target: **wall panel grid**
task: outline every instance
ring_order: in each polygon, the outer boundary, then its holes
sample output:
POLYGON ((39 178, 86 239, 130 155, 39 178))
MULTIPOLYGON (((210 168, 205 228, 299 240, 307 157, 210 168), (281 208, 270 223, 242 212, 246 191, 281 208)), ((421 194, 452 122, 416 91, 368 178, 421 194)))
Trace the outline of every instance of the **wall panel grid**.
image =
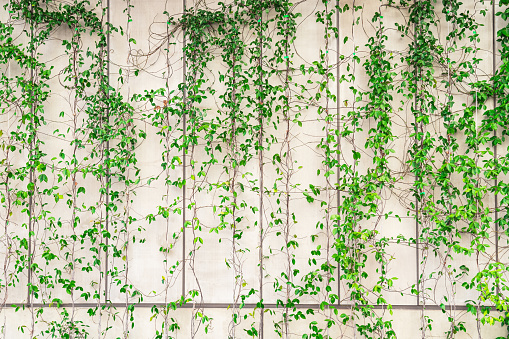
POLYGON ((3 338, 495 338, 509 338, 508 179, 508 111, 509 1, 457 0, 108 0, 1 0, 0 21, 0 263, 0 332, 3 338))

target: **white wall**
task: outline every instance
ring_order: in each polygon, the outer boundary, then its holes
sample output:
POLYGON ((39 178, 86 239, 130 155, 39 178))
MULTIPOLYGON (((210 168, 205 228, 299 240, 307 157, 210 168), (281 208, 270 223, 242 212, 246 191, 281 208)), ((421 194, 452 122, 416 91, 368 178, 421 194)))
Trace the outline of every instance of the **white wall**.
MULTIPOLYGON (((328 85, 338 102, 324 97, 307 106, 297 86, 311 80, 306 98, 317 92, 315 84, 321 77, 292 72, 289 129, 279 110, 264 126, 266 136, 274 135, 274 143, 235 172, 228 162, 222 163, 228 144, 217 155, 220 163, 205 167, 206 177, 198 176, 199 165, 207 158, 203 139, 185 155, 172 147, 168 158, 178 157, 182 163, 166 171, 161 166, 166 144, 182 136, 183 122, 173 115, 168 118, 168 139, 160 135, 162 127, 153 125, 150 115, 175 96, 183 96, 178 86, 184 79, 183 47, 186 39, 180 28, 169 36, 166 12, 178 19, 193 0, 132 0, 132 21, 128 23, 127 1, 110 0, 110 8, 104 10, 114 26, 122 26, 124 34, 112 33, 108 41, 110 85, 135 107, 132 125, 146 132, 146 139, 138 138, 135 150, 139 174, 132 165, 126 174, 132 179, 141 179, 128 187, 114 178, 108 192, 120 191, 115 210, 106 212, 106 195, 99 190, 106 185, 105 175, 82 174, 85 168, 99 168, 105 157, 90 157, 94 150, 115 149, 118 138, 107 145, 95 142, 75 151, 73 139, 87 140, 87 99, 77 98, 74 90, 65 87, 63 70, 71 60, 61 42, 71 39, 72 33, 66 25, 54 29, 49 40, 38 48, 40 61, 54 67, 48 82, 51 92, 43 107, 46 123, 37 129, 49 182, 38 182, 38 194, 15 207, 15 192, 25 190, 30 177, 13 179, 3 186, 1 256, 5 265, 1 280, 1 319, 4 338, 53 337, 45 330, 59 327, 65 308, 75 321, 82 321, 90 338, 154 338, 165 322, 176 322, 180 329, 162 335, 178 338, 248 338, 247 330, 254 327, 262 338, 278 338, 274 328, 282 327, 283 338, 300 338, 309 331, 312 320, 331 338, 361 338, 354 325, 374 320, 355 317, 347 278, 330 282, 331 292, 325 292, 325 283, 317 294, 298 297, 301 304, 293 313, 314 309, 314 315, 283 325, 285 308, 276 307, 278 300, 294 299, 304 276, 326 261, 334 263, 335 222, 329 220, 349 193, 336 190, 338 180, 351 180, 336 168, 328 181, 324 178, 324 148, 317 147, 328 132, 350 125, 349 113, 367 104, 365 100, 356 102, 352 90, 369 91, 368 79, 363 64, 369 56, 366 45, 377 29, 371 18, 379 10, 388 36, 386 50, 392 53, 396 89, 402 85, 403 73, 411 68, 402 58, 408 55, 412 32, 402 37, 393 24, 408 21, 408 9, 373 0, 340 1, 341 8, 348 3, 350 9, 333 17, 333 25, 339 29, 339 43, 332 34, 327 43, 328 63, 334 79, 328 85), (235 226, 241 237, 232 241, 232 215, 226 216, 228 225, 216 233, 211 230, 220 225, 221 204, 231 207, 231 193, 219 186, 232 178, 246 187, 242 193, 237 185, 238 200, 247 203, 235 212, 243 218, 235 226), (166 96, 157 96, 153 104, 130 99, 149 90, 167 87, 166 96), (200 295, 165 316, 163 306, 189 296, 191 290, 200 290, 200 295), (338 314, 317 307, 332 294, 339 294, 338 314), (74 280, 83 290, 67 294, 55 270, 62 270, 62 279, 74 280), (40 270, 18 269, 17 263, 31 253, 40 270), (104 227, 107 216, 111 239, 96 233, 92 242, 85 230, 104 227), (311 184, 320 188, 320 198, 311 203, 303 196, 311 184), (72 209, 65 203, 70 198, 80 222, 76 228, 71 227, 72 209), (57 180, 64 169, 76 168, 77 176, 57 180), (298 269, 289 286, 281 272, 298 269), (207 334, 197 314, 212 318, 207 334), (38 297, 29 296, 27 286, 29 282, 39 287, 38 297), (324 114, 318 114, 318 106, 326 107, 333 121, 328 125, 324 114), (47 264, 42 254, 49 248, 57 257, 47 264), (238 310, 240 298, 252 289, 256 291, 245 299, 246 307, 238 310), (107 252, 98 250, 99 264, 90 248, 99 248, 100 243, 109 248, 107 252), (131 298, 121 289, 124 285, 140 294, 131 298), (25 210, 33 205, 35 218, 30 223, 25 210), (186 180, 182 189, 164 181, 186 180), (73 187, 85 187, 86 194, 73 195, 73 187), (81 294, 88 291, 101 297, 86 300, 81 294), (170 210, 167 218, 157 215, 160 207, 170 210), (127 304, 135 304, 134 319, 126 309, 127 304), (30 241, 30 250, 20 246, 21 238, 30 241), (282 164, 273 164, 274 154, 281 154, 282 164), (263 298, 265 313, 254 307, 263 298), (63 308, 55 308, 55 297, 63 301, 63 308), (232 314, 239 312, 239 323, 234 326, 232 314), (325 318, 333 319, 336 323, 327 329, 325 318), (318 259, 318 266, 307 264, 310 257, 318 259), (52 194, 45 194, 43 189, 58 186, 52 194), (146 215, 156 214, 155 221, 148 223, 146 215), (294 238, 299 247, 286 246, 294 238), (74 151, 79 165, 70 162, 74 151), (324 229, 316 229, 317 222, 324 222, 324 229), (56 286, 40 281, 45 276, 56 286), (320 244, 321 254, 311 255, 320 244), (81 271, 90 263, 92 272, 81 271), (284 220, 281 224, 274 222, 278 215, 284 220), (342 324, 344 315, 354 318, 342 324), (59 156, 61 149, 66 155, 62 162, 59 156), (121 221, 136 218, 126 226, 121 221), (355 64, 353 51, 361 59, 355 64), (263 177, 264 192, 258 189, 263 177), (99 308, 92 316, 86 311, 99 308), (26 306, 16 311, 12 306, 26 306), (56 203, 54 194, 62 196, 56 203), (68 265, 75 261, 75 270, 68 265)), ((472 250, 471 256, 420 242, 419 247, 410 240, 434 223, 424 219, 416 230, 412 192, 414 178, 409 165, 413 116, 410 108, 413 100, 394 90, 391 116, 394 139, 387 147, 395 150, 388 163, 395 184, 381 189, 374 218, 361 222, 358 227, 377 230, 377 235, 366 242, 366 276, 360 283, 369 291, 368 302, 376 305, 376 294, 372 290, 380 276, 380 264, 375 259, 372 246, 378 240, 386 238, 387 277, 397 277, 393 286, 382 291, 387 302, 376 308, 375 313, 391 323, 398 338, 445 338, 452 321, 466 327, 453 338, 493 338, 507 335, 507 330, 499 324, 480 324, 464 305, 469 300, 479 300, 478 291, 461 287, 490 264, 507 261, 505 233, 495 246, 495 210, 501 206, 489 190, 482 198, 490 227, 478 241, 489 246, 485 252, 476 252, 469 233, 452 231, 449 238, 472 250), (463 277, 457 276, 461 264, 471 271, 463 277), (418 285, 422 295, 411 292, 418 285), (421 327, 429 322, 431 326, 424 332, 421 327), (392 304, 393 313, 385 309, 392 304)), ((470 81, 489 80, 493 72, 493 30, 505 26, 500 16, 492 23, 492 4, 471 0, 460 6, 460 12, 471 15, 484 26, 479 27, 480 42, 457 41, 458 49, 450 54, 452 60, 482 59, 468 79, 454 85, 451 92, 458 117, 473 101, 468 93, 470 81), (460 46, 478 46, 477 53, 464 54, 460 46)), ((325 8, 320 0, 296 1, 293 12, 300 12, 295 43, 291 44, 292 67, 311 66, 325 47, 324 26, 315 22, 315 13, 325 8)), ((9 170, 26 167, 29 146, 11 138, 27 108, 3 98, 1 104, 2 182, 9 170), (12 143, 21 153, 6 151, 12 143)), ((363 154, 355 169, 363 176, 373 165, 373 151, 364 147, 371 128, 377 128, 374 119, 363 119, 360 132, 340 139, 338 163, 353 165, 352 149, 363 154)), ((220 96, 226 88, 218 79, 229 70, 220 57, 220 49, 213 49, 216 59, 208 64, 206 85, 217 91, 196 107, 208 110, 204 120, 226 119, 220 96)), ((441 4, 434 4, 438 25, 432 28, 442 45, 452 46, 445 38, 456 26, 446 23, 441 4)), ((441 108, 447 103, 446 73, 435 59, 436 86, 432 90, 441 108)), ((438 110, 426 127, 439 145, 439 136, 447 135, 438 110)), ((30 76, 12 60, 2 65, 4 74, 13 85, 15 75, 30 76)), ((13 21, 16 41, 26 46, 28 38, 22 33, 25 22, 13 21)), ((81 36, 82 51, 95 49, 96 34, 81 36)), ((437 174, 444 157, 436 151, 428 161, 437 174)), ((427 188, 427 199, 435 202, 440 196, 439 187, 427 188)), ((465 155, 464 134, 460 130, 455 136, 460 146, 456 153, 465 155)), ((254 114, 250 124, 257 125, 257 113, 243 101, 242 112, 254 114)), ((451 178, 464 195, 461 172, 451 178)), ((200 1, 196 7, 218 9, 217 3, 200 1)), ((252 43, 253 31, 244 27, 243 41, 252 43)), ((482 186, 494 185, 482 173, 482 186)), ((482 110, 477 110, 472 118, 482 121, 482 110)), ((245 95, 253 95, 255 87, 252 81, 245 95)), ((2 9, 2 22, 9 20, 9 13, 2 9)), ((280 39, 270 28, 273 43, 280 39)), ((478 162, 494 157, 487 152, 478 162)), ((465 221, 459 220, 454 226, 460 230, 465 221)), ((275 75, 271 77, 272 84, 281 84, 275 75)), ((273 11, 265 14, 264 21, 274 16, 273 11)), ((497 154, 504 154, 505 145, 500 145, 497 154)), ((82 70, 87 68, 91 60, 86 58, 82 70)), ((263 53, 272 56, 274 46, 263 53)), ((490 97, 486 109, 494 106, 490 97)), ((244 69, 250 66, 246 55, 244 69)), ((224 124, 217 131, 229 130, 224 124)), ((465 204, 464 196, 456 203, 465 204)), ((490 280, 489 289, 497 286, 490 280)), ((242 144, 244 136, 235 139, 242 144)))

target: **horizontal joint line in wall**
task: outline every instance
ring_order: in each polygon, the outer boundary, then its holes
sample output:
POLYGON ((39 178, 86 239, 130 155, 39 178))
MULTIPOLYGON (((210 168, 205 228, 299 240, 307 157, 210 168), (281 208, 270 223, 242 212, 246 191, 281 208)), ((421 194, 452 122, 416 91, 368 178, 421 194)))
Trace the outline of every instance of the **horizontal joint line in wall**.
MULTIPOLYGON (((427 310, 450 310, 451 308, 457 311, 467 311, 467 305, 447 305, 443 307, 436 305, 426 305, 425 307, 422 305, 409 304, 407 305, 392 305, 392 309, 399 310, 420 310, 424 308, 427 310)), ((74 305, 70 303, 61 303, 60 308, 68 308, 70 307, 81 308, 104 307, 125 308, 127 303, 103 303, 99 304, 95 303, 74 303, 74 305)), ((218 303, 212 303, 194 304, 190 302, 186 304, 177 306, 177 308, 228 308, 234 306, 239 309, 240 304, 218 303)), ((9 303, 1 305, 0 308, 12 308, 16 307, 35 308, 50 308, 48 307, 59 308, 54 305, 35 303, 31 304, 23 303, 20 304, 9 303)), ((128 304, 142 308, 161 307, 171 304, 169 303, 148 303, 140 303, 128 304)), ((294 306, 297 308, 309 308, 316 309, 320 308, 320 304, 299 304, 294 306)), ((353 305, 344 304, 340 305, 334 305, 334 308, 341 310, 350 310, 353 305)), ((273 303, 263 305, 265 309, 270 309, 285 308, 273 303)), ((364 305, 373 307, 375 309, 387 309, 387 305, 364 305)), ((243 308, 247 308, 251 309, 256 307, 257 303, 246 303, 243 308)))

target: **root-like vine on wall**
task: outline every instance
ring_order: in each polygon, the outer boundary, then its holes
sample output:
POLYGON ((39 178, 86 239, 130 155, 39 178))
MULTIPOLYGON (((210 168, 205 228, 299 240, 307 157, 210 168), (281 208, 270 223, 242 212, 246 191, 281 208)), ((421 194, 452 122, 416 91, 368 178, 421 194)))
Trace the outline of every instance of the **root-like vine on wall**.
POLYGON ((509 338, 508 180, 508 116, 509 1, 405 0, 231 0, 227 1, 45 0, 4 0, 0 23, 0 134, 1 254, 3 263, 0 284, 2 337, 57 338, 393 338, 427 337, 461 338, 509 338))

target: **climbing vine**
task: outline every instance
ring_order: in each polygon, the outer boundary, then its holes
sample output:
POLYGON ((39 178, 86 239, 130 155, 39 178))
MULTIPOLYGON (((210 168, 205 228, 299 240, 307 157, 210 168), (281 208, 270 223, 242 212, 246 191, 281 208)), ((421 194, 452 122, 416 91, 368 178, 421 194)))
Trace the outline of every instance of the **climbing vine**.
POLYGON ((0 26, 0 144, 1 250, 4 265, 0 280, 3 337, 56 338, 212 337, 351 338, 458 337, 462 336, 507 338, 508 214, 507 98, 509 38, 509 1, 403 0, 348 1, 336 0, 257 0, 154 2, 154 7, 130 0, 4 0, 0 26))

